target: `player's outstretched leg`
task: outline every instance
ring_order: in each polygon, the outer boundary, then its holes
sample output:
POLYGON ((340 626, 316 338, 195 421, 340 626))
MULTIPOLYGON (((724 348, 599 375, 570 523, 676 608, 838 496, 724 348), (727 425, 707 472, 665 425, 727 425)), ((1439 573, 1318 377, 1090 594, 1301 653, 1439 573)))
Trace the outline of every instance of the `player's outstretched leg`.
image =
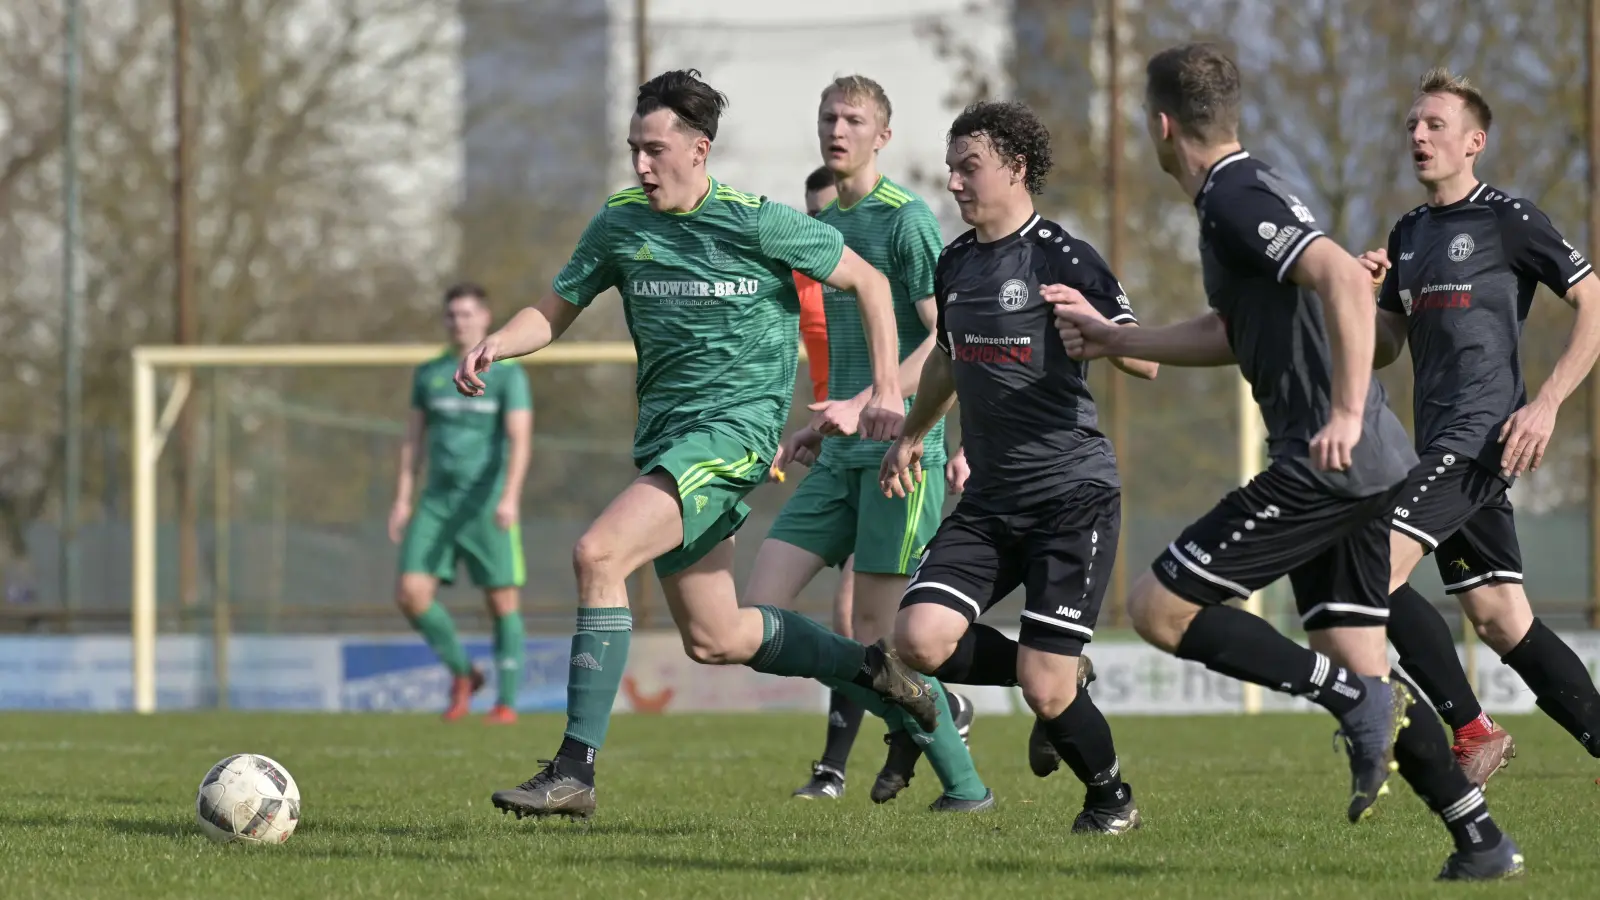
POLYGON ((433 599, 438 582, 434 576, 418 572, 405 572, 400 577, 398 593, 399 605, 412 625, 451 675, 450 703, 442 717, 445 721, 453 721, 466 715, 469 711, 472 696, 486 683, 483 673, 472 665, 459 639, 453 619, 448 611, 433 599))
POLYGON ((1123 779, 1109 724, 1086 691, 1081 690, 1076 657, 1067 654, 1081 652, 1081 640, 1061 634, 1042 634, 1047 625, 1028 633, 1034 620, 1024 620, 1022 637, 1024 644, 1019 655, 1019 678, 1026 701, 1036 714, 1040 732, 1085 787, 1083 806, 1072 827, 1074 833, 1124 834, 1143 825, 1131 788, 1123 779))
POLYGON ((1481 787, 1515 755, 1515 744, 1510 734, 1499 727, 1485 714, 1469 683, 1456 651, 1455 641, 1449 626, 1436 608, 1408 583, 1390 593, 1389 604, 1391 615, 1387 633, 1399 655, 1400 666, 1420 687, 1435 710, 1454 734, 1453 753, 1458 763, 1473 783, 1481 787))
MULTIPOLYGON (((1427 714, 1427 708, 1418 702, 1409 709, 1410 725, 1402 730, 1396 744, 1396 757, 1400 773, 1436 815, 1440 817, 1455 843, 1455 850, 1447 860, 1438 877, 1442 880, 1493 880, 1521 875, 1524 868, 1523 855, 1509 836, 1504 835, 1491 817, 1481 790, 1470 782, 1454 760, 1443 732, 1427 714)), ((1394 672, 1390 678, 1400 693, 1413 694, 1403 677, 1394 672)))

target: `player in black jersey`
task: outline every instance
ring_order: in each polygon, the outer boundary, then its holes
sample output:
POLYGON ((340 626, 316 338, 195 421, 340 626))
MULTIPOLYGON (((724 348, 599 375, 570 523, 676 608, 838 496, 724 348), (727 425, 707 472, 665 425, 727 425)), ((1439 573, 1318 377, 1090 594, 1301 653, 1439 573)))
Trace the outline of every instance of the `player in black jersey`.
POLYGON ((1485 716, 1456 655, 1454 639, 1440 613, 1405 581, 1424 555, 1433 552, 1447 593, 1456 595, 1481 638, 1530 686, 1540 707, 1594 755, 1600 757, 1600 695, 1577 654, 1533 614, 1523 587, 1522 561, 1507 489, 1517 476, 1540 465, 1560 405, 1585 378, 1600 351, 1600 282, 1585 256, 1566 242, 1534 204, 1476 180, 1473 165, 1485 147, 1492 114, 1480 91, 1445 69, 1425 74, 1407 121, 1414 167, 1429 201, 1398 219, 1384 248, 1362 255, 1379 286, 1376 366, 1392 363, 1409 340, 1413 366, 1416 443, 1421 459, 1392 510, 1390 635, 1406 672, 1416 679, 1456 736, 1454 751, 1467 776, 1480 786, 1515 752, 1511 737, 1485 716), (1578 311, 1572 336, 1549 378, 1529 402, 1517 343, 1535 291, 1541 282, 1578 311))
MULTIPOLYGON (((947 138, 948 185, 967 223, 975 227, 945 248, 934 273, 938 352, 929 354, 902 437, 886 452, 881 472, 885 493, 904 497, 921 479, 922 440, 960 396, 963 445, 970 471, 961 501, 931 540, 905 592, 895 631, 896 652, 913 667, 962 684, 1018 684, 1038 719, 1035 737, 1054 748, 1045 775, 1063 759, 1087 788, 1073 831, 1121 834, 1141 824, 1131 791, 1123 779, 1108 723, 1079 684, 1081 651, 1092 636, 1119 537, 1120 487, 1113 448, 1097 428, 1096 411, 1084 379, 1086 364, 1069 358, 1056 333, 1048 291, 1061 282, 1080 289, 1085 313, 1117 325, 1134 325, 1134 314, 1118 281, 1092 246, 1035 213, 1031 196, 1041 190, 1051 165, 1049 132, 1022 104, 986 102, 971 105, 954 121, 947 138), (1018 643, 973 620, 1020 585, 1027 590, 1018 643)), ((1117 361, 1118 367, 1142 377, 1155 377, 1155 364, 1117 361)))
POLYGON ((1338 716, 1352 765, 1351 822, 1361 821, 1384 788, 1393 763, 1447 827, 1457 847, 1439 875, 1446 879, 1499 878, 1522 871, 1522 855, 1490 818, 1481 793, 1456 765, 1441 727, 1412 702, 1412 691, 1388 666, 1385 636, 1388 563, 1387 511, 1416 458, 1368 363, 1374 340, 1373 307, 1367 273, 1357 261, 1317 229, 1315 217, 1272 168, 1251 157, 1237 142, 1241 90, 1236 64, 1215 45, 1191 44, 1160 52, 1147 64, 1146 120, 1162 166, 1196 199, 1205 289, 1213 312, 1182 324, 1161 328, 1113 329, 1070 307, 1056 312, 1069 353, 1081 358, 1120 355, 1190 366, 1240 365, 1268 428, 1271 466, 1180 534, 1133 589, 1128 605, 1136 628, 1149 643, 1217 672, 1311 699, 1338 716), (1226 605, 1288 574, 1313 649, 1303 648, 1249 613, 1226 605))

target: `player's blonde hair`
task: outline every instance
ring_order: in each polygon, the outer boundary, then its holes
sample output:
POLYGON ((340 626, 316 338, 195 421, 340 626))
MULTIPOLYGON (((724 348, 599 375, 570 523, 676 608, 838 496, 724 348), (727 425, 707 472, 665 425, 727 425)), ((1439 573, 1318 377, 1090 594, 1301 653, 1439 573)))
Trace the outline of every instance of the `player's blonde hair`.
POLYGON ((1485 131, 1489 130, 1492 122, 1492 113, 1488 104, 1481 91, 1466 78, 1455 74, 1447 67, 1439 66, 1428 70, 1419 81, 1417 92, 1418 98, 1431 94, 1448 94, 1459 98, 1468 112, 1474 117, 1485 131))
POLYGON ((882 125, 887 126, 890 122, 892 115, 892 105, 883 87, 873 79, 857 74, 836 77, 824 90, 821 95, 821 102, 826 102, 831 95, 837 92, 848 102, 855 104, 862 104, 867 101, 871 101, 879 112, 882 125))

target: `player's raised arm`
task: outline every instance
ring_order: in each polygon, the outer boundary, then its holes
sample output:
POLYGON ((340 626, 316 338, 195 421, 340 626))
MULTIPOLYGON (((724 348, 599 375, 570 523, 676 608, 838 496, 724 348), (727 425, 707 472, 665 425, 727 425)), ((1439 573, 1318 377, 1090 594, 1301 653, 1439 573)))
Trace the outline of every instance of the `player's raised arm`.
POLYGON ((535 305, 520 310, 507 323, 464 356, 455 376, 456 387, 464 394, 478 397, 485 390, 481 374, 497 361, 526 355, 542 349, 560 337, 597 295, 617 284, 619 277, 610 240, 607 207, 591 219, 568 262, 555 279, 551 290, 535 305))
POLYGON ((1117 357, 1185 367, 1210 367, 1236 364, 1236 360, 1228 342, 1225 325, 1215 313, 1207 313, 1187 321, 1160 327, 1119 327, 1088 311, 1058 302, 1055 308, 1057 329, 1070 356, 1079 359, 1112 358, 1117 357))

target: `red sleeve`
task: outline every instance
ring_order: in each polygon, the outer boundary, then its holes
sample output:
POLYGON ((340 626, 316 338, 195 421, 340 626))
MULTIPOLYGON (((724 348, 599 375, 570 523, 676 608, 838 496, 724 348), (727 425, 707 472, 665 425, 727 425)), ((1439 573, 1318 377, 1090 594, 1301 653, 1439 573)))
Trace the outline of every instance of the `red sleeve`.
POLYGON ((821 284, 796 271, 794 275, 800 303, 800 325, 801 337, 807 353, 814 398, 817 403, 828 398, 828 337, 821 284))

